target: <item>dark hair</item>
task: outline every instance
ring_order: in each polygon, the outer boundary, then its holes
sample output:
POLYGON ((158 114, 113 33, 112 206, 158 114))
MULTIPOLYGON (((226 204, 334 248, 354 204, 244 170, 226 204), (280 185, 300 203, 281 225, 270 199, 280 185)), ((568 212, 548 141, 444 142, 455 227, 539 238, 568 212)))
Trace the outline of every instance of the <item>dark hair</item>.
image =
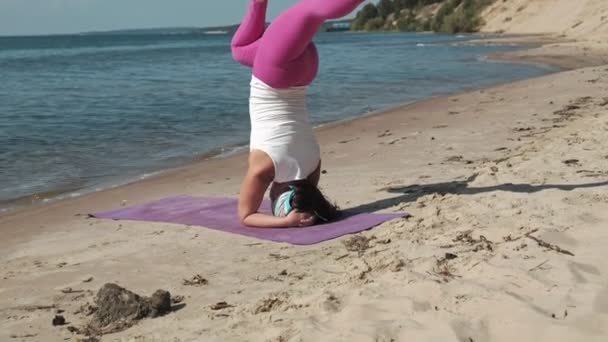
POLYGON ((291 203, 292 207, 297 210, 315 215, 320 219, 318 223, 329 222, 338 218, 341 214, 338 207, 327 199, 322 193, 318 187, 308 182, 304 181, 292 185, 292 189, 294 189, 295 193, 291 203))

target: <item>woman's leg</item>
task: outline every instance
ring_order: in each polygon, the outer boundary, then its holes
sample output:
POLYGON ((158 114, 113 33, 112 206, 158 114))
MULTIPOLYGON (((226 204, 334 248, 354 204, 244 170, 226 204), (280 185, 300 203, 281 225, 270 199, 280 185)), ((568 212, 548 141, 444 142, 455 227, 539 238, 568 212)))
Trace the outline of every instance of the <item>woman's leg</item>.
POLYGON ((276 88, 286 88, 292 86, 305 85, 311 83, 318 67, 318 58, 312 40, 324 22, 329 19, 336 19, 347 15, 359 6, 365 0, 301 0, 300 2, 288 9, 274 20, 261 39, 254 64, 254 74, 263 81, 276 88))
POLYGON ((233 58, 240 63, 247 66, 252 67, 258 47, 260 39, 264 33, 268 0, 250 0, 250 5, 247 13, 241 24, 232 39, 231 46, 233 58))

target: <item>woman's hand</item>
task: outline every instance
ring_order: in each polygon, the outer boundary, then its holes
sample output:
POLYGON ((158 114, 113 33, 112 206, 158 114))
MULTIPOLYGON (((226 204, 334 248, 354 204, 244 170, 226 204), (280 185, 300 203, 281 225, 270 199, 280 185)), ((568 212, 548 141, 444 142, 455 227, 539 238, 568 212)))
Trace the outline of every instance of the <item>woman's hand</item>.
POLYGON ((286 220, 289 227, 306 227, 314 225, 316 222, 316 217, 308 213, 300 212, 293 210, 287 215, 286 220))

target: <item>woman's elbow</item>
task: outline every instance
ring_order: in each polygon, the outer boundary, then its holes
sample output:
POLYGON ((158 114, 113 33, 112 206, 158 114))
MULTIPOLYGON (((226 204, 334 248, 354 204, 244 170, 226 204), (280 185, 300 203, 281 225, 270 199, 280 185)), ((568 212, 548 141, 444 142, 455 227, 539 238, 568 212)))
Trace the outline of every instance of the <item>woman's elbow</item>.
POLYGON ((249 226, 248 221, 249 216, 251 216, 251 214, 243 211, 244 212, 239 211, 238 215, 239 223, 244 226, 249 226))

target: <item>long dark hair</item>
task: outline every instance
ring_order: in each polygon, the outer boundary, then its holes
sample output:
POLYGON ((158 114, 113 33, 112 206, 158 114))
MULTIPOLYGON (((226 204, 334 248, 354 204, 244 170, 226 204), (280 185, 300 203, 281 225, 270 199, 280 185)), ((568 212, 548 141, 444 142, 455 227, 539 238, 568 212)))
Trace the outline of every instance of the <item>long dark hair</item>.
POLYGON ((318 187, 306 181, 302 181, 292 185, 292 188, 295 192, 294 196, 291 202, 292 207, 297 210, 315 215, 318 219, 318 223, 323 223, 330 222, 338 218, 341 214, 338 206, 330 202, 322 193, 318 187))

